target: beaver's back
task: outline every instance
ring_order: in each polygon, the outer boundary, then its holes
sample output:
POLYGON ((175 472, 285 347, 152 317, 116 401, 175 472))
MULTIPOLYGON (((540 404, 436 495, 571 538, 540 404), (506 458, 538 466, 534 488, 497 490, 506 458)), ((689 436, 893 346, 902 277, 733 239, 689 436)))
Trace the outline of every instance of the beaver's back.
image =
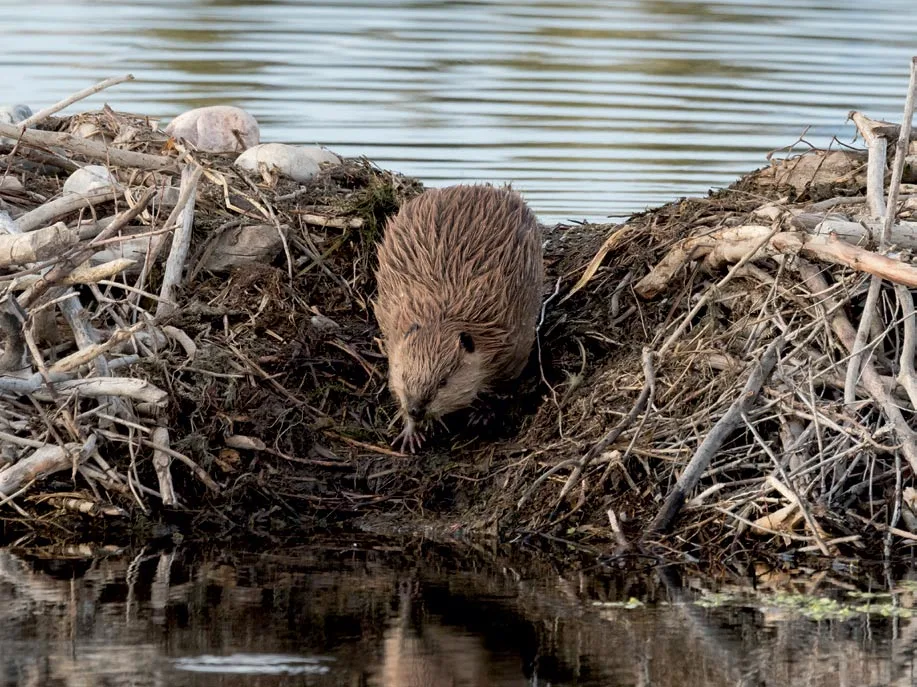
POLYGON ((485 185, 465 185, 429 190, 405 204, 387 226, 379 253, 377 315, 385 339, 402 336, 413 326, 449 322, 467 323, 474 331, 478 346, 490 363, 490 373, 497 377, 514 377, 522 370, 531 348, 540 308, 543 276, 541 234, 537 219, 516 191, 485 185))

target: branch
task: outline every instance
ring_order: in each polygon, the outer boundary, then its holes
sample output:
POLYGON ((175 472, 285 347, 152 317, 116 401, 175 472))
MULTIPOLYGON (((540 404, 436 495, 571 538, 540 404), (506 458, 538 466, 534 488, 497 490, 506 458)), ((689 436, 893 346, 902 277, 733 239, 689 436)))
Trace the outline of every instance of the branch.
POLYGON ((177 172, 174 158, 125 150, 91 141, 68 133, 43 131, 32 129, 20 130, 19 125, 0 123, 0 135, 17 140, 22 144, 37 148, 60 147, 78 155, 91 159, 122 167, 130 167, 147 170, 177 172))
POLYGON ((50 116, 74 103, 86 98, 109 87, 134 79, 132 73, 117 77, 112 77, 82 90, 47 108, 43 109, 17 124, 23 130, 34 126, 50 116))

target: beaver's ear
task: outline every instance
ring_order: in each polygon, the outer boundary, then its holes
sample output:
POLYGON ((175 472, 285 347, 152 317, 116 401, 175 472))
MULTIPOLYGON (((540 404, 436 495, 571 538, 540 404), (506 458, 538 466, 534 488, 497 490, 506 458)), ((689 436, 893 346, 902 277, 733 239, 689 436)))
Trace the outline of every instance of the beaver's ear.
POLYGON ((468 353, 473 353, 475 349, 474 341, 471 335, 465 332, 461 332, 459 335, 460 343, 461 347, 468 353))

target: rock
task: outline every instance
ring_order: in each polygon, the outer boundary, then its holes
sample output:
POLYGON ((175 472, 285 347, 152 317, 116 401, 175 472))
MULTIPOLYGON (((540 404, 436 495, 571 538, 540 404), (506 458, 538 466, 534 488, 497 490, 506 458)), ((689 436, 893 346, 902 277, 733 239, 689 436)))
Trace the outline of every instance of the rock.
POLYGON ((0 122, 11 124, 16 124, 32 116, 33 112, 29 106, 24 104, 17 104, 10 106, 0 106, 0 122))
MULTIPOLYGON (((16 124, 30 117, 33 113, 30 106, 23 104, 0 106, 0 122, 8 124, 16 124)), ((0 143, 13 144, 16 141, 6 137, 0 137, 0 143)))
POLYGON ((170 210, 176 206, 180 197, 180 188, 173 186, 167 186, 158 190, 151 200, 151 207, 154 209, 165 209, 170 210))
POLYGON ((24 191, 24 187, 18 178, 11 176, 0 178, 0 190, 11 192, 19 192, 24 191))
POLYGON ((272 225, 260 224, 238 227, 225 231, 217 238, 212 250, 203 265, 203 269, 212 272, 226 272, 235 267, 256 263, 270 264, 282 249, 283 244, 276 227, 272 225))
POLYGON ((64 184, 63 189, 63 194, 73 193, 84 194, 92 190, 105 188, 118 189, 119 185, 106 167, 99 165, 88 165, 76 171, 70 175, 64 184))
POLYGON ((254 173, 271 174, 276 173, 299 182, 305 182, 314 176, 320 169, 322 163, 340 164, 341 159, 329 151, 318 146, 295 146, 279 143, 266 143, 249 148, 236 159, 235 166, 254 173))
POLYGON ((237 152, 258 144, 260 140, 259 125, 253 116, 240 108, 232 106, 210 106, 187 111, 178 116, 166 127, 165 131, 169 136, 184 139, 198 150, 210 152, 237 152))
POLYGON ((332 319, 320 314, 311 316, 310 321, 310 325, 319 333, 323 334, 338 330, 340 329, 340 325, 332 319))

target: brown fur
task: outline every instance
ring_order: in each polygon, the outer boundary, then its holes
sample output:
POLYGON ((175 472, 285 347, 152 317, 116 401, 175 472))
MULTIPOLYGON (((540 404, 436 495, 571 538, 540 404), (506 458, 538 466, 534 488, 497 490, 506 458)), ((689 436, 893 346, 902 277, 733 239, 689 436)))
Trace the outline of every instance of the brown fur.
POLYGON ((485 185, 462 185, 427 191, 405 204, 387 226, 378 254, 376 314, 389 360, 389 387, 400 403, 406 426, 400 436, 403 445, 413 450, 422 440, 416 425, 425 418, 435 418, 470 405, 480 393, 490 390, 496 382, 516 378, 525 365, 533 344, 540 307, 543 276, 541 232, 534 215, 517 192, 485 185))

